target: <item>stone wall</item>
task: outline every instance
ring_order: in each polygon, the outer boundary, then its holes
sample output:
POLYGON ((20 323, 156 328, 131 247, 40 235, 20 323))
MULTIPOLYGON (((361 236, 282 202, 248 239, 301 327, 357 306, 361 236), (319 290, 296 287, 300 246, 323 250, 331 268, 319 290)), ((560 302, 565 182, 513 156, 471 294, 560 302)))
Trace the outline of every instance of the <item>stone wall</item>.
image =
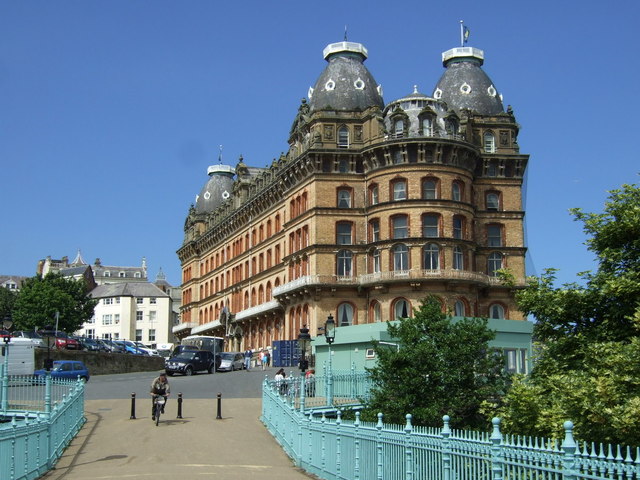
MULTIPOLYGON (((164 358, 138 355, 126 354, 95 352, 64 350, 50 350, 52 360, 78 360, 83 362, 87 367, 91 375, 152 371, 160 371, 164 369, 164 358)), ((35 349, 35 369, 43 368, 47 353, 47 349, 35 349)))

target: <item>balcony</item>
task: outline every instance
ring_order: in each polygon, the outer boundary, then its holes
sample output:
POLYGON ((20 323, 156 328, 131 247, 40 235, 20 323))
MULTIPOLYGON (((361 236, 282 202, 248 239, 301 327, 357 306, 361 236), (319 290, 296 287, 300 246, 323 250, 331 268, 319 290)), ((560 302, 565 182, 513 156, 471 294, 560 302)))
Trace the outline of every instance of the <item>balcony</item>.
POLYGON ((198 325, 197 324, 196 322, 182 322, 172 328, 172 332, 175 333, 190 329, 198 325))
POLYGON ((193 327, 191 331, 192 334, 197 334, 222 326, 222 325, 219 320, 217 320, 193 327))
POLYGON ((269 312, 283 308, 277 300, 273 300, 238 312, 235 315, 235 321, 243 320, 248 318, 269 312))
POLYGON ((358 285, 358 278, 354 276, 324 275, 307 275, 277 287, 273 288, 273 296, 278 296, 309 286, 332 285, 358 285))
POLYGON ((470 271, 447 269, 441 270, 405 270, 381 272, 371 274, 361 275, 359 278, 360 285, 366 285, 394 281, 417 280, 415 281, 426 280, 459 281, 486 284, 499 284, 499 282, 493 282, 494 278, 482 273, 470 271))

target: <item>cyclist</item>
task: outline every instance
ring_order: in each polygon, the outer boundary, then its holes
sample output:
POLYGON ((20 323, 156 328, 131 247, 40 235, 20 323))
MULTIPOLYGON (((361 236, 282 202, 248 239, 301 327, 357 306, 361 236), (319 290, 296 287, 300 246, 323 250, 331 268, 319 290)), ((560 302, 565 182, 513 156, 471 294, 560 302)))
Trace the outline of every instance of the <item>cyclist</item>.
POLYGON ((150 393, 152 397, 152 420, 156 421, 155 420, 155 406, 154 397, 159 394, 165 398, 165 403, 162 407, 161 413, 164 413, 164 408, 166 404, 167 399, 170 393, 170 388, 169 383, 167 379, 166 372, 159 372, 159 376, 155 378, 152 382, 151 386, 150 393))

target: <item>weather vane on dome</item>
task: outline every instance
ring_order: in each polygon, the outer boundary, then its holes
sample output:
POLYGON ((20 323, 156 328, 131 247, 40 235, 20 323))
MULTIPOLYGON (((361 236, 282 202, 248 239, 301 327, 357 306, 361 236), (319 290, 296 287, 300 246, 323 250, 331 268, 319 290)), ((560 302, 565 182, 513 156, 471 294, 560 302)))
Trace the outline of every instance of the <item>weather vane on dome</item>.
POLYGON ((461 47, 464 47, 465 44, 468 43, 468 39, 470 34, 470 29, 464 25, 464 21, 460 19, 460 31, 461 47))
POLYGON ((223 145, 219 145, 219 164, 222 164, 222 155, 223 145))

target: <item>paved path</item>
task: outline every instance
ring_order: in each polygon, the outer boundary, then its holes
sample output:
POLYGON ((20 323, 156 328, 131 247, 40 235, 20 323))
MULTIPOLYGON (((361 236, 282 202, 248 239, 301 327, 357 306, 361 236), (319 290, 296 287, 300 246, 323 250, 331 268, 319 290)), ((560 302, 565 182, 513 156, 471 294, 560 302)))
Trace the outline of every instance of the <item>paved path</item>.
POLYGON ((88 421, 52 470, 42 478, 46 480, 85 480, 154 478, 158 480, 207 479, 244 480, 258 476, 276 480, 308 480, 312 477, 295 467, 281 448, 258 419, 261 412, 261 398, 235 399, 222 399, 222 420, 216 420, 216 400, 190 400, 183 403, 183 419, 176 419, 176 403, 174 398, 167 406, 167 415, 162 417, 158 428, 151 420, 149 413, 149 402, 147 398, 137 404, 137 420, 130 420, 130 400, 88 400, 85 405, 85 413, 88 421))

